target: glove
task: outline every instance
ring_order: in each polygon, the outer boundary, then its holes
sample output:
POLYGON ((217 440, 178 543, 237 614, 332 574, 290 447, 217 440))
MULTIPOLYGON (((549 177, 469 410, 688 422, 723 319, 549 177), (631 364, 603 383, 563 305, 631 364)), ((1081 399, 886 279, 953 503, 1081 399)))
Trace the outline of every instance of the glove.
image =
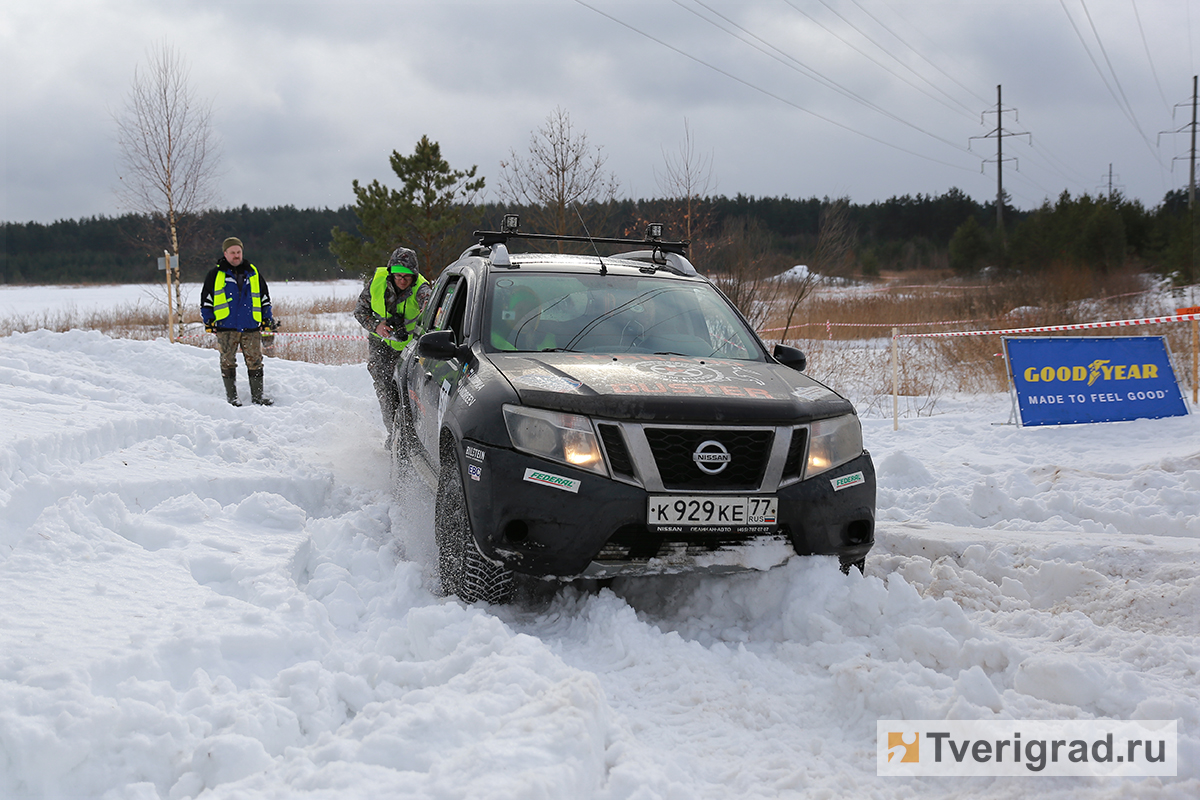
POLYGON ((264 323, 264 327, 269 330, 273 332, 277 331, 280 326, 280 321, 273 318, 268 320, 264 323))
POLYGON ((209 333, 216 333, 215 325, 215 321, 206 321, 204 324, 204 330, 209 333))

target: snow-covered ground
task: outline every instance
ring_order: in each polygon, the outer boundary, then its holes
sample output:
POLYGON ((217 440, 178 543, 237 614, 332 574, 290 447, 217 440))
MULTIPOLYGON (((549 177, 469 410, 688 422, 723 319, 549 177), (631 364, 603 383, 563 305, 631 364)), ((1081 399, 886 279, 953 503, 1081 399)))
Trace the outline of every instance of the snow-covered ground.
POLYGON ((415 487, 393 497, 377 406, 365 367, 268 360, 265 379, 275 406, 233 408, 224 402, 215 352, 178 344, 110 339, 96 332, 37 332, 0 338, 0 798, 319 797, 689 799, 803 797, 1200 797, 1200 416, 1102 425, 1019 429, 1010 425, 1007 395, 942 397, 933 417, 863 421, 880 477, 878 541, 864 575, 843 575, 832 558, 798 558, 765 574, 625 580, 595 594, 568 588, 549 599, 510 607, 469 606, 437 594, 431 567, 431 498, 415 487), (1178 719, 1180 776, 1173 778, 877 778, 877 719, 1178 719))

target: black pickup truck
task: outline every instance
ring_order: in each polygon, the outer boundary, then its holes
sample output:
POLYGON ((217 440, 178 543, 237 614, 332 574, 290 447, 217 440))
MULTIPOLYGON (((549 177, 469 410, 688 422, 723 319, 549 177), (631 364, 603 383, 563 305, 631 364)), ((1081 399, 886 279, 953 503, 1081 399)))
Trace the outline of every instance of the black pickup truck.
POLYGON ((397 482, 418 474, 436 491, 435 534, 442 588, 466 601, 508 602, 518 575, 560 581, 683 572, 769 569, 796 555, 836 554, 844 569, 862 564, 874 541, 876 486, 873 462, 863 446, 861 424, 850 401, 803 373, 806 358, 796 347, 766 345, 727 298, 686 259, 686 243, 662 241, 660 226, 651 226, 644 240, 564 237, 519 232, 517 218, 509 214, 500 231, 477 231, 478 242, 441 273, 419 323, 418 335, 402 355, 395 372, 401 397, 392 438, 393 473, 397 482), (518 253, 513 242, 544 239, 582 241, 598 255, 518 253), (600 245, 627 250, 599 256, 600 245))

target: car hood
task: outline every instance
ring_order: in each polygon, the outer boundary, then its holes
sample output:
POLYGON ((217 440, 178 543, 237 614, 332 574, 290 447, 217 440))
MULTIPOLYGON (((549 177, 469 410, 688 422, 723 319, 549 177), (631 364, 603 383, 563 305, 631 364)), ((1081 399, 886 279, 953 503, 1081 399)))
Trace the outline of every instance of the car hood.
POLYGON ((619 420, 787 424, 854 412, 850 403, 824 385, 799 372, 776 363, 649 355, 601 355, 566 353, 492 354, 488 358, 511 384, 524 405, 619 420))

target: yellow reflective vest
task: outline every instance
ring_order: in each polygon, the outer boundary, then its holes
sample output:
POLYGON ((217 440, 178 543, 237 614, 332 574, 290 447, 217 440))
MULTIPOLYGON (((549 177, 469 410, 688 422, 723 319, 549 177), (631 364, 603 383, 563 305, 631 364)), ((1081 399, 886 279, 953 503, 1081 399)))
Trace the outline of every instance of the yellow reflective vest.
POLYGON ((389 313, 385 301, 389 278, 389 269, 385 267, 376 268, 370 287, 371 306, 372 312, 391 326, 393 330, 393 338, 383 338, 371 330, 371 335, 383 341, 396 350, 402 350, 408 343, 414 334, 416 321, 422 311, 417 300, 418 291, 427 282, 420 274, 416 275, 408 297, 396 308, 389 313))
MULTIPOLYGON (((230 317, 231 313, 231 298, 227 289, 228 275, 225 269, 218 269, 215 277, 213 289, 213 308, 214 320, 218 323, 230 317)), ((262 311, 261 292, 259 274, 254 264, 247 264, 248 282, 250 293, 252 318, 257 325, 261 326, 262 320, 262 311)))

